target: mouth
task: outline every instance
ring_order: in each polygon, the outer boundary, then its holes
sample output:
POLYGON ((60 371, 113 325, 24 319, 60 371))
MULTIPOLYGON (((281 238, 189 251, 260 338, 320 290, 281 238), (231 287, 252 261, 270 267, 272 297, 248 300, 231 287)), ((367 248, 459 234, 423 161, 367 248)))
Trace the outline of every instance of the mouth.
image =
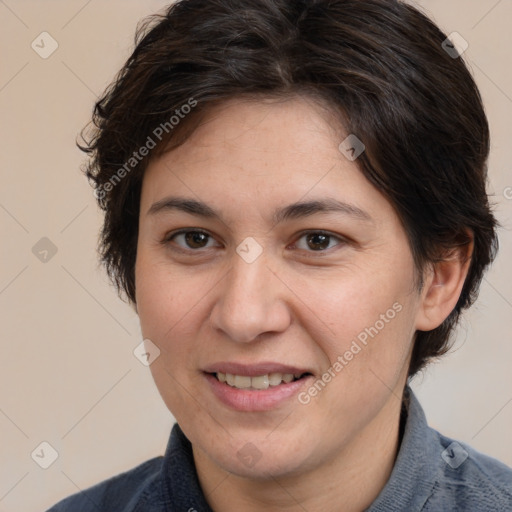
POLYGON ((314 377, 312 372, 307 369, 270 362, 253 364, 249 365, 231 362, 217 363, 204 369, 203 373, 213 395, 225 405, 232 409, 242 412, 270 411, 276 408, 284 407, 288 404, 293 404, 292 398, 308 385, 314 377))
POLYGON ((274 372, 255 376, 232 374, 233 373, 214 372, 209 374, 217 379, 220 383, 224 383, 236 389, 251 390, 265 390, 271 387, 275 387, 292 382, 297 381, 312 375, 310 372, 298 373, 286 373, 274 372))

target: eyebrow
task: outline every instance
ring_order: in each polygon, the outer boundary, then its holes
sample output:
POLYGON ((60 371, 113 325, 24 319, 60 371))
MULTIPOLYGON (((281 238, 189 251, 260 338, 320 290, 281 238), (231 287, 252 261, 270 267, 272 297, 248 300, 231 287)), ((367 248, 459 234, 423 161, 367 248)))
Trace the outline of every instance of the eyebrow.
MULTIPOLYGON (((373 221, 372 217, 365 211, 354 205, 331 198, 325 198, 320 200, 300 201, 275 210, 272 217, 273 223, 278 224, 288 220, 297 219, 320 213, 328 213, 332 212, 339 213, 353 217, 359 220, 370 222, 373 221)), ((205 218, 214 219, 222 221, 222 215, 204 202, 198 201, 193 199, 173 196, 164 198, 154 203, 147 212, 148 215, 155 215, 162 212, 176 210, 205 218)))

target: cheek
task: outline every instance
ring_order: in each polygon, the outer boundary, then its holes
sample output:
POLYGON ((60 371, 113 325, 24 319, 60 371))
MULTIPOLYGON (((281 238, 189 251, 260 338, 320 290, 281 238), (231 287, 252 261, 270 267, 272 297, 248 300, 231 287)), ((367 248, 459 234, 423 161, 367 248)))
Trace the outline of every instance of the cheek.
POLYGON ((136 266, 136 290, 137 308, 143 336, 150 339, 160 347, 168 351, 180 348, 178 343, 171 346, 166 346, 165 339, 174 338, 174 334, 190 325, 189 316, 193 315, 194 304, 197 300, 197 294, 192 283, 178 273, 171 271, 167 265, 157 260, 148 257, 143 250, 138 254, 136 266))
POLYGON ((190 394, 196 396, 193 379, 197 369, 193 367, 194 355, 197 351, 195 328, 197 324, 198 304, 198 292, 194 282, 190 283, 190 279, 170 269, 169 265, 148 256, 142 250, 138 256, 136 267, 136 290, 137 306, 143 338, 151 340, 160 350, 160 356, 150 365, 150 370, 161 397, 174 416, 181 419, 188 414, 199 418, 201 411, 198 401, 190 400, 190 394))
POLYGON ((300 295, 307 298, 314 315, 310 314, 309 334, 317 343, 316 351, 323 361, 323 371, 330 373, 324 376, 329 380, 332 393, 326 393, 323 399, 334 403, 333 407, 337 409, 340 395, 346 397, 345 405, 362 403, 370 395, 383 396, 397 386, 404 374, 411 347, 411 341, 414 334, 415 296, 412 290, 412 278, 407 278, 407 272, 395 272, 388 267, 375 276, 371 272, 346 274, 342 280, 325 280, 321 287, 303 281, 300 295))
MULTIPOLYGON (((324 325, 323 331, 331 335, 333 340, 349 340, 358 338, 362 342, 377 331, 381 333, 385 331, 400 331, 403 325, 411 322, 410 314, 406 306, 410 304, 412 298, 411 289, 411 281, 398 278, 394 279, 391 272, 382 270, 380 274, 384 279, 376 278, 369 272, 346 274, 337 279, 333 278, 315 282, 303 280, 301 284, 297 286, 297 295, 307 298, 306 304, 314 315, 309 315, 319 326, 324 325)), ((338 342, 333 341, 333 346, 338 342)))

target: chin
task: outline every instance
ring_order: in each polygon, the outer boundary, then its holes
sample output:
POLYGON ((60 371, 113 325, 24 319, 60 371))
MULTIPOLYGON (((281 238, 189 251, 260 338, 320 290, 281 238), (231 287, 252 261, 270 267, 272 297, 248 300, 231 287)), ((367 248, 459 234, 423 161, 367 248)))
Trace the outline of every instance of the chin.
POLYGON ((237 456, 228 460, 222 465, 223 469, 240 477, 262 482, 278 478, 287 477, 304 471, 304 465, 298 460, 291 460, 287 455, 283 454, 282 456, 269 453, 267 455, 263 453, 260 459, 252 465, 248 464, 239 460, 237 456))
POLYGON ((244 440, 231 443, 217 452, 208 451, 208 456, 222 469, 240 477, 255 480, 266 481, 273 478, 292 476, 303 472, 314 465, 309 458, 311 454, 300 451, 294 446, 284 446, 279 440, 274 443, 259 441, 254 443, 244 440))

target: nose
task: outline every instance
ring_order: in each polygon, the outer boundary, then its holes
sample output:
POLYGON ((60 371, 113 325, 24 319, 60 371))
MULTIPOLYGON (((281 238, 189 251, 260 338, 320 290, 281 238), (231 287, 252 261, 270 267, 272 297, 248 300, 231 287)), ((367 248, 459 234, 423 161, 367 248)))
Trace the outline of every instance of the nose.
POLYGON ((291 323, 291 315, 286 300, 286 288, 283 284, 274 274, 267 265, 266 259, 261 256, 255 261, 248 263, 234 253, 231 269, 216 287, 217 296, 210 317, 213 328, 221 331, 231 340, 242 343, 250 342, 267 333, 277 333, 284 332, 291 323))

